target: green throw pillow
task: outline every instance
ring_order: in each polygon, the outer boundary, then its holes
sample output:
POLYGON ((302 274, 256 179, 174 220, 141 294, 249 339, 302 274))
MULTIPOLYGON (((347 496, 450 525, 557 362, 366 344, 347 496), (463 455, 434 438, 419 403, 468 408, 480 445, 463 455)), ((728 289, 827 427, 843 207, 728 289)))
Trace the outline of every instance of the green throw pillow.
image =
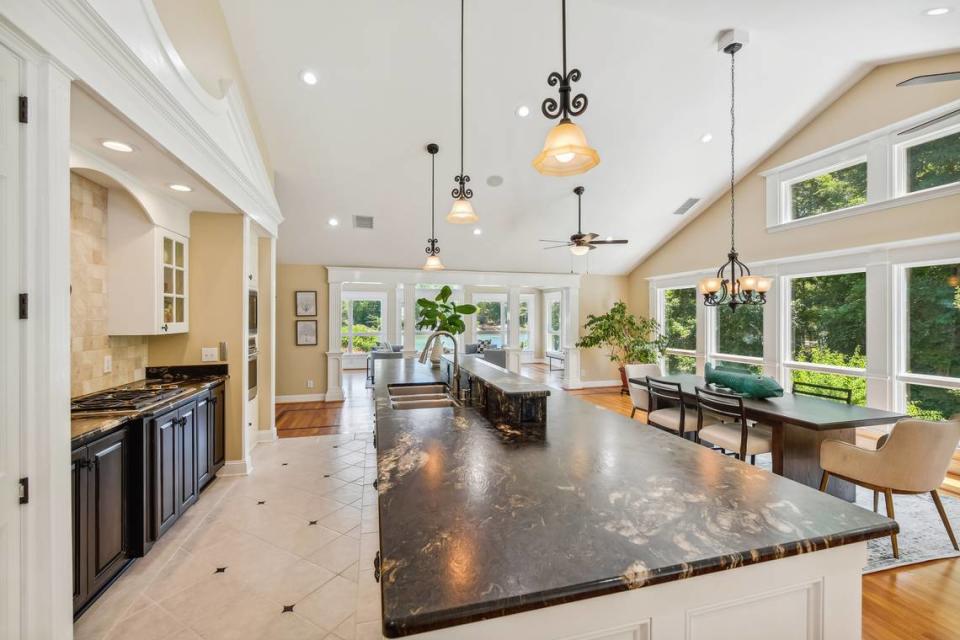
POLYGON ((707 383, 725 387, 730 389, 748 398, 782 397, 783 393, 782 387, 772 378, 721 368, 716 368, 707 362, 705 370, 705 379, 707 383))

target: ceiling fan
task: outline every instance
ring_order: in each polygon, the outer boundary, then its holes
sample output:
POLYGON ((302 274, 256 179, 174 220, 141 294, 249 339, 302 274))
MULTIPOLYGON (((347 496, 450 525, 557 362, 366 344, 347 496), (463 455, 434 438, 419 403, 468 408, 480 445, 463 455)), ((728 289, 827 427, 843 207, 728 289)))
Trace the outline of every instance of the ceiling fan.
MULTIPOLYGON (((899 82, 896 86, 901 87, 906 87, 960 80, 960 71, 954 71, 931 74, 919 75, 899 82)), ((941 115, 899 132, 897 135, 905 135, 920 130, 938 122, 940 122, 960 113, 960 108, 941 115)))
POLYGON ((578 186, 572 191, 578 196, 578 229, 576 233, 569 237, 569 241, 553 240, 539 240, 542 242, 554 243, 554 246, 544 247, 546 249, 552 249, 564 247, 569 247, 571 252, 575 255, 584 255, 590 251, 596 249, 597 245, 620 244, 627 244, 629 240, 608 238, 604 240, 596 240, 600 236, 595 233, 591 233, 583 234, 581 227, 581 197, 584 192, 584 187, 578 186))

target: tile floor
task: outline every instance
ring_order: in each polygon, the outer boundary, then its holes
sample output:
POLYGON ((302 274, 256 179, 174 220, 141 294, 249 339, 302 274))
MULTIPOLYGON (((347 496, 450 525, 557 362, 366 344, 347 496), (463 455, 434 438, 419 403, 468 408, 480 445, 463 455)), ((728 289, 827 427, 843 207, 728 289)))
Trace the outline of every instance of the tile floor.
POLYGON ((298 639, 361 640, 381 637, 379 586, 373 578, 373 561, 378 543, 376 493, 372 486, 376 465, 370 426, 366 432, 285 439, 255 447, 251 476, 217 479, 146 557, 137 560, 75 624, 76 640, 109 639, 165 640, 210 639, 298 639))

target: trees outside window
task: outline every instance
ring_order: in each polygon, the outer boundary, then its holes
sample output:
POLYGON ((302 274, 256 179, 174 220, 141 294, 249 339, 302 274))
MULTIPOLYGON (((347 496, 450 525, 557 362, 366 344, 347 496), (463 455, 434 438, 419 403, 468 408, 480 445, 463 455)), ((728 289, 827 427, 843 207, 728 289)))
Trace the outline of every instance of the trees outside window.
POLYGON ((912 192, 960 182, 960 133, 955 133, 909 147, 906 152, 907 176, 908 180, 907 191, 912 192))
POLYGON ((546 347, 549 351, 557 352, 561 351, 562 345, 562 324, 561 297, 559 292, 552 292, 544 295, 544 306, 546 310, 545 319, 546 347))
POLYGON ((664 361, 666 373, 670 374, 683 373, 696 373, 696 361, 695 354, 696 346, 697 292, 695 288, 689 287, 663 290, 663 330, 668 343, 664 361))
POLYGON ((857 164, 794 183, 790 187, 791 213, 793 219, 800 219, 867 203, 867 165, 865 161, 857 164))
POLYGON ((370 351, 385 339, 384 325, 383 321, 385 308, 384 299, 360 297, 343 299, 341 305, 341 349, 347 353, 365 353, 370 351))
POLYGON ((491 347, 502 348, 506 345, 508 337, 507 298, 506 294, 474 294, 472 303, 477 307, 476 320, 476 340, 489 341, 491 347))

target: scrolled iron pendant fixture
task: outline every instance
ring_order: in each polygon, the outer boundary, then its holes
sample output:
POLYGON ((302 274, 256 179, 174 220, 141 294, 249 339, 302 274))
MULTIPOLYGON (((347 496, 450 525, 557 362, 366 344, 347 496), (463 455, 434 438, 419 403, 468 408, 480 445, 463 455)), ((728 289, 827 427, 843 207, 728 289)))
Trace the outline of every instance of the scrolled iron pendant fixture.
POLYGON ((458 185, 450 192, 454 200, 450 211, 446 217, 447 222, 455 224, 471 224, 478 221, 478 216, 474 210, 470 201, 474 193, 467 185, 470 181, 470 176, 465 173, 464 168, 464 26, 465 0, 461 0, 460 70, 460 173, 453 179, 458 185))
POLYGON ((422 269, 428 271, 437 271, 445 268, 439 257, 440 250, 436 236, 435 229, 435 157, 439 150, 439 146, 434 143, 429 143, 426 147, 427 152, 431 155, 431 237, 427 239, 427 245, 425 251, 428 257, 422 269))
POLYGON ((722 51, 730 55, 730 80, 731 84, 730 119, 730 207, 731 245, 727 261, 718 269, 716 276, 702 279, 698 285, 706 306, 718 306, 727 304, 734 312, 739 305, 763 305, 766 301, 766 295, 772 284, 771 278, 751 274, 749 267, 740 260, 735 245, 735 62, 735 55, 743 46, 747 33, 731 30, 721 34, 720 45, 722 51))
POLYGON ((562 73, 555 71, 550 74, 547 81, 551 87, 558 87, 559 99, 547 98, 543 101, 541 109, 544 116, 551 120, 560 118, 560 122, 548 133, 543 149, 531 163, 540 174, 551 176, 567 176, 585 173, 600 163, 600 157, 596 150, 590 147, 581 128, 572 121, 570 117, 578 117, 586 111, 588 104, 588 97, 581 92, 571 98, 572 83, 579 81, 582 74, 578 68, 568 69, 567 62, 566 29, 566 0, 562 0, 562 42, 563 60, 562 73))

